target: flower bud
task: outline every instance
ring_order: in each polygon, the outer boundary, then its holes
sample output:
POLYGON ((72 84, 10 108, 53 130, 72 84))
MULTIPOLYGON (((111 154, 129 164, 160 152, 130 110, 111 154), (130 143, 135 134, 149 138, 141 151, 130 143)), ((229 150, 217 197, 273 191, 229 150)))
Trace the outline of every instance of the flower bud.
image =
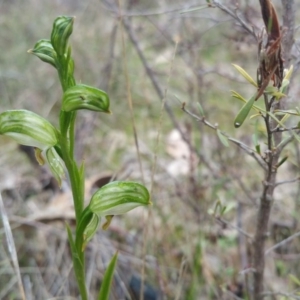
POLYGON ((62 106, 62 110, 68 112, 81 109, 85 109, 95 111, 99 111, 103 112, 110 113, 109 106, 110 103, 108 95, 103 91, 86 85, 80 84, 71 87, 64 93, 62 106))
POLYGON ((56 68, 56 60, 57 56, 55 51, 54 50, 50 40, 42 39, 36 43, 33 49, 28 50, 28 53, 31 53, 35 55, 41 59, 43 61, 50 64, 56 68))
POLYGON ((51 36, 51 42, 55 51, 56 51, 57 55, 62 56, 66 53, 67 48, 68 40, 72 32, 73 28, 74 17, 70 17, 62 16, 57 18, 54 22, 52 31, 51 36))
POLYGON ((4 112, 0 114, 0 134, 6 135, 11 137, 16 140, 20 144, 35 147, 44 150, 49 148, 57 144, 58 140, 58 133, 54 126, 45 119, 38 115, 30 111, 24 110, 10 110, 4 112))

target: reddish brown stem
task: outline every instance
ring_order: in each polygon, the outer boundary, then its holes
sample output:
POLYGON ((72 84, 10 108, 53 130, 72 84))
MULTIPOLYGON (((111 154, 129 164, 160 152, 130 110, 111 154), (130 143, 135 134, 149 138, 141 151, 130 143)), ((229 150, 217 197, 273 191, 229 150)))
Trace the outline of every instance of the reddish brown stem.
POLYGON ((267 32, 270 39, 271 40, 275 41, 276 40, 280 37, 280 28, 278 19, 276 11, 273 5, 270 0, 260 0, 261 9, 262 15, 266 29, 267 32))

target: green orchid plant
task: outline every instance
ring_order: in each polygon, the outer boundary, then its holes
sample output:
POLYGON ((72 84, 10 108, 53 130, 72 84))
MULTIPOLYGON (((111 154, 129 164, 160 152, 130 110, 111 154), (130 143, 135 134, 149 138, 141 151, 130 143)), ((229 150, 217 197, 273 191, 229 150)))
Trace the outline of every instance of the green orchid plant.
MULTIPOLYGON (((67 226, 68 236, 71 249, 74 269, 80 294, 82 300, 88 300, 88 293, 85 282, 85 259, 84 252, 88 243, 94 236, 99 226, 101 217, 105 217, 106 221, 102 228, 107 229, 114 215, 123 214, 139 206, 147 206, 151 204, 148 190, 141 184, 134 182, 123 182, 117 181, 109 183, 98 190, 91 198, 89 205, 84 208, 84 188, 85 178, 84 163, 78 165, 74 157, 75 139, 75 125, 77 111, 83 109, 106 113, 110 113, 110 101, 108 95, 102 90, 83 84, 76 84, 74 76, 74 62, 69 44, 69 38, 73 29, 74 17, 60 16, 54 22, 50 40, 42 39, 35 44, 34 48, 28 51, 53 67, 57 70, 63 92, 59 121, 59 128, 57 128, 44 118, 28 110, 11 110, 0 113, 0 134, 10 136, 20 144, 34 147, 37 160, 40 164, 47 163, 53 175, 60 185, 66 177, 65 173, 67 172, 72 190, 75 211, 76 225, 75 233, 67 226)), ((117 259, 117 253, 112 259, 104 276, 98 299, 108 299, 112 279, 117 259)))

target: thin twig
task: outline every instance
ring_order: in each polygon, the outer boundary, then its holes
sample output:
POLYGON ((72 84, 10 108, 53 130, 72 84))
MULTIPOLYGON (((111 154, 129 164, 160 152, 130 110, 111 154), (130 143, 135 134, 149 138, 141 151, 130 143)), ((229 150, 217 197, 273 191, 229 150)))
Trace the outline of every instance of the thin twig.
MULTIPOLYGON (((122 51, 123 57, 124 72, 126 83, 126 88, 128 104, 130 113, 134 138, 138 162, 141 175, 142 183, 145 184, 143 168, 141 159, 140 150, 136 125, 133 109, 132 97, 131 90, 131 85, 130 80, 128 74, 127 53, 126 54, 125 40, 123 27, 121 26, 122 51)), ((118 5, 119 3, 120 17, 120 23, 122 24, 123 18, 122 20, 121 6, 120 1, 122 0, 119 0, 118 5)))
MULTIPOLYGON (((173 8, 169 8, 171 9, 161 11, 157 10, 139 11, 133 12, 129 10, 128 9, 123 12, 123 16, 126 17, 140 17, 155 16, 171 14, 178 13, 182 12, 184 10, 188 10, 194 8, 198 3, 199 2, 195 1, 195 4, 189 4, 188 6, 173 8)), ((118 13, 107 0, 102 0, 102 2, 105 6, 105 10, 106 9, 116 14, 118 13)))
MULTIPOLYGON (((283 140, 277 147, 277 152, 280 153, 281 153, 281 152, 288 144, 292 142, 295 138, 292 134, 291 136, 283 140)), ((298 131, 294 134, 298 134, 299 133, 298 131)))
POLYGON ((282 181, 275 183, 275 187, 285 184, 291 183, 298 182, 300 181, 300 177, 298 177, 293 179, 282 181))
POLYGON ((278 132, 284 132, 288 131, 295 130, 299 129, 299 126, 292 126, 294 127, 288 128, 277 127, 271 130, 271 133, 278 132))
MULTIPOLYGON (((132 29, 131 24, 127 20, 123 19, 123 24, 133 45, 136 50, 141 61, 143 65, 147 75, 151 81, 154 88, 160 100, 163 100, 164 96, 163 90, 161 88, 156 77, 155 78, 154 73, 150 67, 140 46, 138 40, 135 35, 132 29)), ((215 178, 219 177, 208 161, 206 159, 203 154, 200 153, 196 148, 192 146, 190 142, 186 137, 183 131, 179 125, 173 113, 169 104, 166 101, 164 107, 168 115, 172 122, 174 127, 177 129, 180 134, 182 139, 186 142, 192 152, 196 153, 199 158, 203 163, 211 172, 215 178)))
POLYGON ((234 176, 234 178, 237 182, 239 186, 244 193, 251 202, 253 205, 257 205, 256 203, 256 199, 253 197, 252 197, 250 193, 253 191, 251 190, 250 192, 247 188, 244 183, 241 179, 240 176, 234 176))
POLYGON ((253 238, 253 236, 252 236, 242 229, 237 226, 236 226, 232 224, 220 217, 215 217, 216 220, 220 222, 220 223, 236 230, 240 233, 247 237, 248 238, 252 240, 253 238))
MULTIPOLYGON (((142 51, 139 43, 137 38, 134 33, 134 31, 129 20, 125 19, 123 14, 123 24, 126 31, 143 65, 147 75, 149 78, 158 96, 162 100, 164 96, 163 91, 158 81, 145 56, 142 51)), ((217 171, 212 167, 210 163, 201 152, 196 149, 185 135, 183 131, 179 125, 167 101, 164 106, 170 119, 173 124, 174 128, 176 128, 180 134, 182 139, 186 142, 191 152, 195 153, 198 157, 201 162, 209 169, 214 178, 218 178, 220 177, 217 171)), ((116 14, 117 10, 112 6, 114 5, 104 0, 107 6, 110 7, 116 14)))
POLYGON ((269 254, 269 253, 282 246, 288 243, 294 239, 300 236, 300 232, 298 232, 294 234, 278 243, 271 247, 265 251, 265 256, 269 254))
POLYGON ((212 0, 212 5, 220 9, 224 12, 229 15, 235 20, 249 33, 256 39, 257 39, 257 35, 255 33, 253 29, 254 28, 250 26, 237 14, 238 13, 231 10, 227 7, 223 5, 223 4, 216 0, 214 0, 213 2, 212 0))
MULTIPOLYGON (((249 155, 254 158, 263 169, 266 170, 266 166, 264 160, 253 151, 249 146, 238 140, 231 137, 226 133, 222 131, 220 131, 222 135, 223 135, 230 141, 242 149, 249 155)), ((185 107, 185 103, 183 103, 182 106, 182 110, 192 117, 198 121, 202 123, 208 127, 216 131, 218 128, 219 130, 218 126, 214 125, 213 125, 203 117, 200 117, 187 110, 185 107)))

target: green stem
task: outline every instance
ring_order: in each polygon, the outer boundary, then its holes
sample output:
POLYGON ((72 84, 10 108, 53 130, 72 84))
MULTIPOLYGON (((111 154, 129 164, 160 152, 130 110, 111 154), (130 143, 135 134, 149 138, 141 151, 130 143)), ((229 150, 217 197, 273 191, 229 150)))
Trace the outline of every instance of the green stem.
MULTIPOLYGON (((66 166, 69 176, 73 197, 75 212, 76 220, 78 224, 83 209, 84 201, 83 189, 84 191, 84 175, 80 172, 76 163, 71 155, 72 151, 70 149, 74 144, 68 141, 74 141, 74 136, 73 131, 71 134, 71 130, 65 130, 62 125, 62 131, 60 137, 60 143, 62 156, 66 166), (69 134, 69 140, 68 137, 68 132, 69 134)), ((82 300, 88 300, 87 293, 85 282, 85 265, 84 252, 80 250, 75 246, 72 252, 72 255, 75 272, 76 277, 82 300)), ((62 124, 65 116, 62 116, 62 124)), ((77 223, 76 227, 79 227, 77 223)))
POLYGON ((76 278, 81 297, 82 300, 88 300, 88 295, 85 283, 85 279, 84 266, 82 263, 83 259, 83 252, 78 252, 74 241, 70 227, 67 224, 67 229, 69 241, 72 252, 73 265, 76 278))
POLYGON ((83 170, 80 172, 73 155, 74 151, 74 145, 75 135, 74 130, 75 126, 74 124, 76 115, 72 114, 74 113, 61 112, 60 119, 60 126, 61 130, 60 139, 60 144, 62 156, 66 166, 69 176, 73 197, 76 219, 78 221, 83 210, 84 200, 84 181, 84 177, 83 170))
POLYGON ((74 158, 75 141, 75 124, 76 116, 76 112, 72 112, 72 116, 71 118, 69 130, 70 136, 70 157, 74 158))
MULTIPOLYGON (((69 176, 72 191, 76 221, 76 233, 78 230, 80 217, 83 211, 84 203, 84 168, 79 168, 74 158, 75 138, 75 128, 76 112, 67 112, 61 111, 60 116, 60 128, 61 132, 60 137, 60 144, 62 157, 65 163, 69 176)), ((81 247, 76 247, 77 238, 74 240, 70 231, 69 232, 69 239, 72 250, 72 258, 77 282, 82 300, 88 300, 88 296, 85 281, 85 264, 84 251, 81 250, 81 247)), ((58 72, 63 91, 64 92, 76 83, 73 75, 68 74, 68 62, 62 57, 60 57, 58 65, 58 72)))

